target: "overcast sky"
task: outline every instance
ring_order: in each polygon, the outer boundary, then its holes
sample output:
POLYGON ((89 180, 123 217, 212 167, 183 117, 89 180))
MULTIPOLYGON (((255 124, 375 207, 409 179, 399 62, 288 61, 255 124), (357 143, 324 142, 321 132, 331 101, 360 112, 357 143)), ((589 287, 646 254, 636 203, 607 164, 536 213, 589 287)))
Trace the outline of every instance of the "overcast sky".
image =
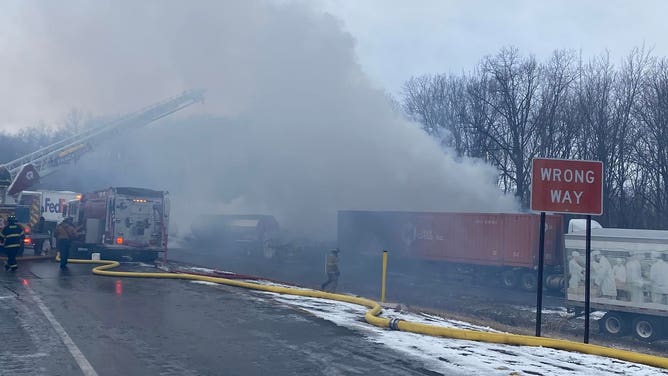
POLYGON ((483 56, 496 53, 503 46, 513 45, 542 59, 555 49, 581 49, 585 58, 609 49, 616 60, 644 42, 655 49, 655 55, 667 56, 664 3, 607 1, 571 2, 505 1, 257 0, 199 0, 195 2, 151 0, 119 0, 15 1, 0 7, 0 129, 13 130, 40 123, 58 125, 73 107, 86 114, 109 115, 125 113, 190 88, 206 87, 206 102, 170 117, 171 125, 141 137, 122 137, 110 153, 88 158, 90 169, 114 183, 167 189, 183 208, 173 210, 182 218, 202 212, 191 198, 200 197, 203 210, 220 204, 220 212, 274 213, 281 223, 305 234, 331 235, 338 209, 461 211, 511 211, 517 206, 512 197, 503 196, 496 185, 497 171, 478 160, 454 159, 436 141, 392 111, 381 89, 397 94, 403 82, 415 74, 470 71, 483 56), (183 118, 195 114, 207 114, 195 123, 183 118))
POLYGON ((572 1, 496 0, 412 0, 317 0, 317 6, 341 19, 344 27, 355 38, 360 62, 363 68, 376 84, 395 94, 410 76, 428 73, 470 71, 483 56, 494 53, 504 46, 513 45, 519 47, 521 52, 543 58, 556 49, 570 49, 581 50, 584 58, 609 50, 616 62, 636 46, 646 45, 654 48, 655 55, 668 56, 668 19, 668 2, 659 0, 624 1, 620 0, 572 1))
MULTIPOLYGON (((581 51, 585 59, 608 49, 617 62, 634 47, 644 43, 659 56, 668 56, 667 1, 655 0, 538 1, 528 0, 415 0, 263 0, 277 8, 298 4, 312 9, 317 13, 329 13, 339 20, 339 26, 352 36, 357 61, 376 87, 397 94, 406 80, 417 74, 471 71, 484 55, 496 53, 502 46, 518 46, 523 54, 534 54, 542 60, 556 49, 572 49, 581 51)), ((164 13, 184 2, 94 2, 72 0, 65 6, 46 1, 14 1, 4 1, 0 7, 0 75, 4 84, 0 89, 0 129, 13 131, 35 123, 58 124, 69 109, 76 108, 96 114, 126 111, 153 101, 164 93, 178 92, 186 83, 182 80, 159 80, 120 101, 117 79, 113 74, 104 75, 91 69, 88 60, 100 61, 115 57, 124 58, 106 71, 129 70, 133 65, 135 78, 158 77, 174 70, 176 57, 170 53, 164 56, 152 52, 158 42, 161 51, 180 48, 178 40, 158 38, 155 44, 142 46, 152 54, 144 53, 151 64, 140 64, 131 57, 142 53, 118 42, 124 37, 122 29, 110 34, 114 24, 126 22, 120 9, 131 6, 138 8, 157 6, 164 13), (92 16, 88 14, 95 5, 103 23, 87 22, 92 16), (106 33, 109 38, 87 46, 88 41, 106 33), (87 89, 94 84, 97 90, 93 98, 87 89), (70 10, 67 20, 58 23, 60 16, 70 10), (101 105, 111 103, 119 106, 101 105)), ((191 21, 192 15, 198 8, 207 8, 210 3, 201 1, 190 4, 170 26, 174 30, 191 21)), ((253 36, 230 30, 236 36, 257 43, 253 36)), ((199 36, 186 44, 197 47, 203 38, 199 36)), ((236 1, 221 1, 221 6, 232 7, 236 1)), ((153 12, 146 22, 152 23, 153 12)), ((219 19, 225 14, 214 14, 219 19)), ((150 29, 140 35, 150 34, 150 29)))

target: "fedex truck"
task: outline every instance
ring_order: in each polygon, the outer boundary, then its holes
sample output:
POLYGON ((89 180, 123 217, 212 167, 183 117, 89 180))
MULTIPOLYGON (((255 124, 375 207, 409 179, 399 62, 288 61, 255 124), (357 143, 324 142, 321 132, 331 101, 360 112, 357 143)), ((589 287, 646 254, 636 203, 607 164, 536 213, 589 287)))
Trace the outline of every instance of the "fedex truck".
MULTIPOLYGON (((25 191, 21 192, 17 201, 19 205, 32 205, 36 197, 39 201, 39 211, 44 218, 48 222, 60 223, 63 219, 62 213, 64 208, 68 202, 75 200, 81 199, 81 193, 70 191, 40 190, 35 191, 25 191)), ((34 219, 36 224, 39 217, 34 219)))
POLYGON ((16 199, 16 206, 20 208, 26 208, 28 215, 22 215, 25 219, 19 222, 23 224, 26 229, 27 234, 24 240, 25 246, 33 248, 35 255, 45 253, 55 246, 55 237, 54 239, 55 228, 63 219, 63 210, 69 201, 78 200, 81 198, 81 194, 76 192, 68 191, 42 190, 35 191, 21 191, 16 199), (45 218, 44 228, 38 229, 36 226, 41 216, 45 218))

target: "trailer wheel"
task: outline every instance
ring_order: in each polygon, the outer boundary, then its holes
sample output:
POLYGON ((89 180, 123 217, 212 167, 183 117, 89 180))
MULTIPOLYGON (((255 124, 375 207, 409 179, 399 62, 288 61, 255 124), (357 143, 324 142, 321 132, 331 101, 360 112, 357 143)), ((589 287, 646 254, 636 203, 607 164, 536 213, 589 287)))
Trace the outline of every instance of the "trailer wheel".
POLYGON ((276 250, 272 247, 265 243, 262 247, 262 252, 265 259, 273 259, 276 255, 276 250))
POLYGON ((537 277, 535 272, 529 271, 525 271, 521 273, 520 280, 520 288, 525 291, 531 292, 536 291, 537 285, 537 277))
POLYGON ((158 252, 136 252, 130 255, 130 258, 131 256, 133 262, 138 262, 153 263, 158 257, 158 252))
POLYGON ((633 320, 632 328, 634 336, 639 339, 645 341, 649 342, 653 341, 657 339, 661 336, 661 328, 659 322, 655 319, 650 317, 644 316, 639 316, 633 320))
POLYGON ((599 322, 600 331, 607 334, 616 336, 625 334, 628 330, 628 325, 627 318, 623 314, 616 312, 607 312, 599 322))
POLYGON ((509 269, 504 271, 503 271, 501 275, 502 283, 505 288, 513 288, 517 287, 518 283, 518 276, 515 270, 509 269))

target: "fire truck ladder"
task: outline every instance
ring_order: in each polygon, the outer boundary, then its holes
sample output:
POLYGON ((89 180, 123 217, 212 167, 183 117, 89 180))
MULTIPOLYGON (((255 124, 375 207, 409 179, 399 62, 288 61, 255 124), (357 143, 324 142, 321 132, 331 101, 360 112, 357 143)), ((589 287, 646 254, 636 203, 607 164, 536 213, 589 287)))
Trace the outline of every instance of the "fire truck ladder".
POLYGON ((24 165, 32 164, 41 178, 53 172, 62 165, 78 159, 83 154, 91 150, 93 146, 117 133, 144 126, 198 102, 203 102, 205 90, 192 90, 184 92, 180 95, 157 103, 139 110, 122 116, 116 119, 98 126, 90 128, 80 133, 62 140, 19 158, 9 162, 4 165, 14 179, 24 165))

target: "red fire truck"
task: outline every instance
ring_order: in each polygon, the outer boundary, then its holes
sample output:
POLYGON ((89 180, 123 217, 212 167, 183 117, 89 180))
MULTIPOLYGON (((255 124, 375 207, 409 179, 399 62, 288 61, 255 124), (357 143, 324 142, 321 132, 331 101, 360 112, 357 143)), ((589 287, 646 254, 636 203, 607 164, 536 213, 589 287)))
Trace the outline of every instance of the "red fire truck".
POLYGON ((153 260, 162 252, 167 252, 168 230, 170 204, 167 192, 142 188, 130 187, 113 187, 104 190, 83 194, 82 199, 69 202, 63 215, 71 217, 82 235, 79 241, 75 242, 76 252, 88 255, 95 253, 101 253, 103 257, 129 257, 136 260, 153 260))

